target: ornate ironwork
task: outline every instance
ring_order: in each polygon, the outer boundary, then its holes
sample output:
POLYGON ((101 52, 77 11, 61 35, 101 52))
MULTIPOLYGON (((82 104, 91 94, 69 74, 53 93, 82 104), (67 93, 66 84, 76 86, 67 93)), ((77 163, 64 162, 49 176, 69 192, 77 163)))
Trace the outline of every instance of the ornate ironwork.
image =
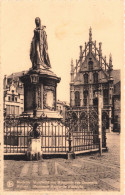
MULTIPOLYGON (((12 117, 5 118, 4 123, 4 152, 9 153, 24 153, 27 151, 28 145, 32 136, 37 137, 38 136, 34 135, 35 129, 41 138, 41 150, 45 153, 49 153, 53 152, 58 153, 62 152, 81 151, 95 149, 99 149, 99 144, 98 121, 98 115, 97 108, 85 108, 87 109, 71 110, 67 111, 67 116, 66 120, 64 124, 60 121, 50 120, 45 117, 47 116, 42 116, 38 118, 36 117, 33 118, 27 115, 18 118, 12 117)), ((106 118, 108 115, 108 111, 103 111, 102 120, 102 146, 106 148, 106 118)))

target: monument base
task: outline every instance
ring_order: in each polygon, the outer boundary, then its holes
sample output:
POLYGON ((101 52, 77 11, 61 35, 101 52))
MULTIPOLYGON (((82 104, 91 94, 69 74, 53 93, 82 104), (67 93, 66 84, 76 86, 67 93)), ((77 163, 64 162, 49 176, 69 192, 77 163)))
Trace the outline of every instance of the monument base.
POLYGON ((31 71, 36 71, 37 72, 43 70, 49 70, 51 68, 49 67, 45 64, 37 64, 37 66, 33 68, 33 67, 28 70, 31 71))
POLYGON ((52 111, 45 109, 47 110, 37 110, 36 113, 37 118, 38 117, 42 117, 40 116, 44 117, 56 119, 62 119, 63 117, 59 114, 60 113, 56 111, 52 111))
POLYGON ((75 153, 71 152, 67 152, 67 159, 71 160, 69 159, 75 159, 75 153))
MULTIPOLYGON (((59 114, 60 113, 56 111, 52 111, 45 109, 47 110, 36 110, 36 117, 40 117, 50 119, 63 119, 63 117, 59 114)), ((23 115, 30 115, 28 116, 33 117, 33 111, 30 112, 30 111, 23 113, 23 115)))
POLYGON ((41 138, 38 138, 34 139, 36 138, 31 138, 31 142, 29 146, 26 154, 28 159, 31 160, 36 159, 34 160, 38 160, 42 158, 41 143, 41 138))

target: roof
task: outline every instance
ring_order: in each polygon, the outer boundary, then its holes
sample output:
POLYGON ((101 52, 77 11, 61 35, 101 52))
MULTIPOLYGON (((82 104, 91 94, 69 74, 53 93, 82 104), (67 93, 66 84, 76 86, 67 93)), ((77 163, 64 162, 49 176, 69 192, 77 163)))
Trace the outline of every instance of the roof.
POLYGON ((114 85, 120 81, 121 80, 120 75, 120 69, 116 69, 118 70, 112 70, 112 74, 114 82, 114 85))
POLYGON ((117 82, 114 86, 114 94, 112 95, 116 95, 119 96, 121 92, 121 91, 120 87, 121 89, 120 82, 121 81, 117 82))
POLYGON ((23 76, 23 74, 28 72, 28 69, 27 71, 23 71, 10 74, 12 75, 7 76, 8 80, 9 78, 12 79, 16 79, 22 76, 23 76))
MULTIPOLYGON (((7 76, 8 79, 12 79, 16 80, 17 79, 25 74, 26 74, 30 71, 32 70, 25 70, 27 71, 23 71, 10 74, 12 75, 7 76)), ((50 70, 48 69, 41 69, 43 70, 38 70, 38 72, 42 75, 47 75, 58 78, 57 75, 50 70)))

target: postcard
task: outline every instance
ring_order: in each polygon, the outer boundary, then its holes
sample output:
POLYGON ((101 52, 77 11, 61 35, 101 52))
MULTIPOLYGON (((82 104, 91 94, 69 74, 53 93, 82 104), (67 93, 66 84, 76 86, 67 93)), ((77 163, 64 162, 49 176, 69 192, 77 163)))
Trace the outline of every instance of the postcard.
POLYGON ((1 0, 1 32, 0 36, 1 40, 0 54, 1 58, 1 63, 0 67, 1 73, 0 77, 1 97, 1 136, 0 140, 1 154, 1 194, 41 194, 45 195, 52 194, 124 194, 124 161, 123 157, 124 151, 124 135, 123 122, 124 116, 123 112, 124 106, 123 98, 124 88, 124 65, 123 67, 124 47, 123 27, 124 20, 123 16, 124 6, 122 0, 90 0, 71 0, 52 0, 38 0, 34 1, 26 0, 19 0, 7 1, 1 0))

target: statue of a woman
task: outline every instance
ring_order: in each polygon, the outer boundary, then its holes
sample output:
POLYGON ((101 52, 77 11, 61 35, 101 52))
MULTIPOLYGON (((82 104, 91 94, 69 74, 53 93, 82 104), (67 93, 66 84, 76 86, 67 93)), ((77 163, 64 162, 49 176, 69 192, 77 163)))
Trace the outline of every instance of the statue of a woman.
POLYGON ((30 56, 31 62, 32 60, 32 65, 33 69, 36 69, 37 67, 37 65, 44 65, 42 66, 47 65, 49 67, 51 67, 49 58, 48 54, 48 50, 47 37, 46 32, 44 30, 45 26, 41 26, 41 21, 39 17, 37 17, 36 19, 35 17, 36 28, 34 30, 34 36, 31 43, 30 56))

